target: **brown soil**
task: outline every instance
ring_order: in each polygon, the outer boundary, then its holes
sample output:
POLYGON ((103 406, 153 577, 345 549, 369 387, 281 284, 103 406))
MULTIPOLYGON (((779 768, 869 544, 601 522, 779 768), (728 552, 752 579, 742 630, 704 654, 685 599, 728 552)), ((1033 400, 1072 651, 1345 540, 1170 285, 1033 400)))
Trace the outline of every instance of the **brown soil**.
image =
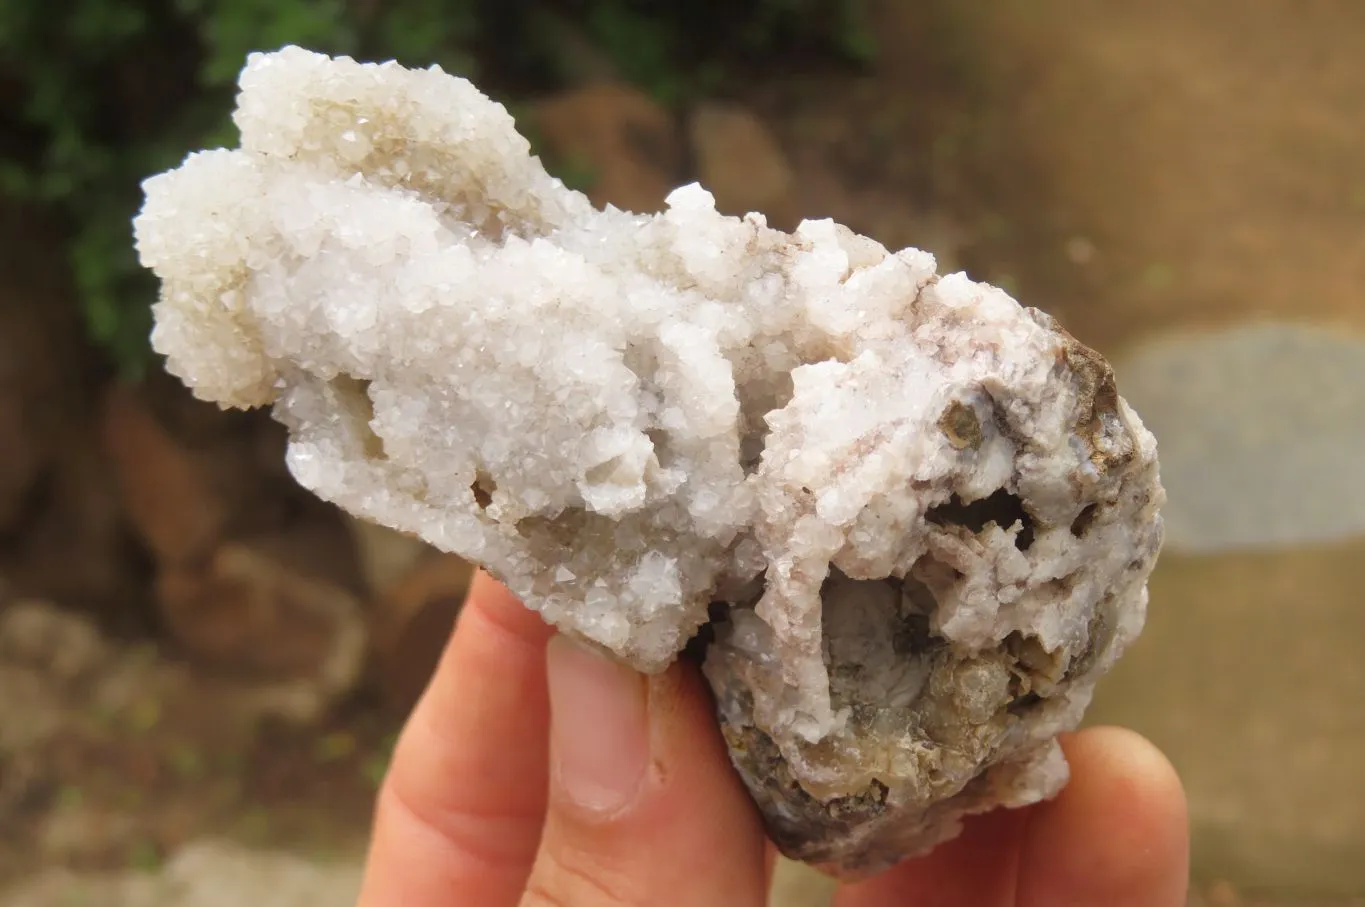
POLYGON ((227 836, 254 846, 287 848, 323 857, 356 854, 368 824, 373 797, 397 731, 397 722, 370 703, 356 701, 317 727, 290 727, 268 721, 224 728, 224 714, 202 709, 158 714, 155 702, 126 716, 87 715, 16 759, 0 756, 0 774, 23 772, 22 796, 0 805, 0 837, 13 844, 0 853, 0 886, 32 873, 34 865, 63 865, 79 869, 151 868, 180 845, 206 835, 227 836))

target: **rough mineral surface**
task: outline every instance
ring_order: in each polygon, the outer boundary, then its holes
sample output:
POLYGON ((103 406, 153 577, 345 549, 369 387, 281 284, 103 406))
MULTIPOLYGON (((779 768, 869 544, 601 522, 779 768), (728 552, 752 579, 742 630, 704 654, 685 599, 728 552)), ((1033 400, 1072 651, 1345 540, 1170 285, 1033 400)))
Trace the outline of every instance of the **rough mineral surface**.
POLYGON ((806 222, 792 235, 768 229, 762 216, 721 217, 701 187, 679 188, 658 217, 597 209, 545 173, 505 110, 464 81, 435 71, 364 65, 290 49, 249 59, 237 112, 242 149, 205 152, 146 184, 147 202, 136 224, 140 256, 163 280, 153 343, 197 395, 232 406, 270 405, 292 433, 289 461, 300 482, 358 515, 408 531, 486 566, 549 621, 648 672, 665 668, 705 624, 706 668, 733 758, 784 851, 848 874, 872 871, 954 835, 962 814, 1050 797, 1067 778, 1055 734, 1076 724, 1098 678, 1140 629, 1161 532, 1154 440, 1116 391, 1109 365, 1042 314, 962 275, 936 276, 933 257, 914 249, 894 253, 829 221, 806 222))

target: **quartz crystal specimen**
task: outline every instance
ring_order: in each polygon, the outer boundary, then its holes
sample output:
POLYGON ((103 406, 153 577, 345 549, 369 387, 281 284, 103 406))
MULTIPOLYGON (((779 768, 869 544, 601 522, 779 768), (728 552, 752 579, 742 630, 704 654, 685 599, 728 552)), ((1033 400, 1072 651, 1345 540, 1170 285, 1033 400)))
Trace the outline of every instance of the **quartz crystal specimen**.
POLYGON ((697 636, 733 760, 785 852, 846 874, 870 872, 954 835, 964 814, 1050 797, 1067 779, 1055 734, 1078 723, 1096 681, 1140 630, 1161 530, 1154 440, 1116 391, 1110 366, 1044 315, 960 274, 937 276, 932 256, 912 249, 894 253, 829 221, 806 221, 791 235, 768 228, 762 216, 722 217, 701 187, 680 188, 657 217, 597 209, 546 173, 504 108, 444 72, 354 63, 292 48, 248 60, 236 114, 242 148, 193 154, 178 170, 150 179, 136 229, 140 257, 162 280, 153 344, 198 396, 232 407, 271 406, 290 431, 289 463, 301 483, 357 515, 413 533, 485 566, 549 622, 649 673, 663 669, 697 636))

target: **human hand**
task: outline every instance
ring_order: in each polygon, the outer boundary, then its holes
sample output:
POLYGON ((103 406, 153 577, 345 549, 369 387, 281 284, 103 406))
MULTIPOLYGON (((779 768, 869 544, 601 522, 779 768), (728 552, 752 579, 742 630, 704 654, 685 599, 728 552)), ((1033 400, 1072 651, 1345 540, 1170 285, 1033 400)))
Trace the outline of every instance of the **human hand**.
MULTIPOLYGON (((499 585, 480 573, 435 676, 401 736, 380 796, 359 907, 726 907, 763 907, 774 857, 755 810, 730 767, 703 682, 693 667, 679 663, 658 677, 644 678, 559 637, 499 585)), ((1073 779, 1056 800, 1023 809, 999 811, 969 820, 962 836, 928 855, 838 892, 837 907, 1099 907, 1184 907, 1188 854, 1185 797, 1173 768, 1155 748, 1132 732, 1101 727, 1064 739, 1073 779)))

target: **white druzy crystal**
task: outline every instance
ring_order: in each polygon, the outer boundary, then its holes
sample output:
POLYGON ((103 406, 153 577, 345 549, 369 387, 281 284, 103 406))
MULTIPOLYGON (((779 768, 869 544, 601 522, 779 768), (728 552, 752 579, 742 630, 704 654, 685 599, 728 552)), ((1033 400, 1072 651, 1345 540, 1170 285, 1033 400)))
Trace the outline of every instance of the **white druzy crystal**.
POLYGON ((1109 366, 1040 313, 962 275, 938 277, 930 254, 888 250, 829 221, 806 221, 791 235, 768 229, 762 216, 722 217, 701 187, 680 188, 657 217, 597 209, 546 173, 504 108, 442 71, 354 63, 292 48, 249 58, 236 115, 242 148, 193 154, 178 170, 150 179, 136 229, 141 260, 163 280, 153 344, 198 396, 230 406, 270 405, 291 431, 289 463, 300 482, 357 515, 409 532, 484 565, 549 622, 649 672, 665 668, 708 621, 706 665, 734 760, 786 851, 851 873, 876 868, 952 835, 962 814, 1051 796, 1067 777, 1054 735, 1078 722, 1095 682, 1142 627, 1148 574, 1160 543, 1160 492, 1153 439, 1115 390, 1109 366))

